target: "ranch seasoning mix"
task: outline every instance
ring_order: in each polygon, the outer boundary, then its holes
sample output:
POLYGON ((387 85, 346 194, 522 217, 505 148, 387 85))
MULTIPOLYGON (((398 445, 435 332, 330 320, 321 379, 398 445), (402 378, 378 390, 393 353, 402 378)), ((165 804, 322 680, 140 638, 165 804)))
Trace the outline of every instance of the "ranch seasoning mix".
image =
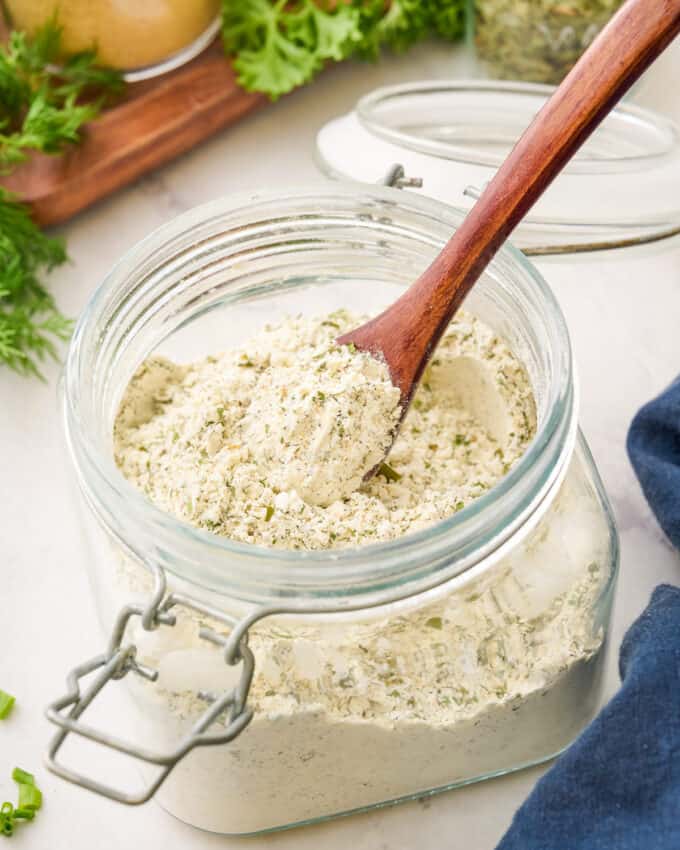
MULTIPOLYGON (((601 520, 573 474, 563 486, 548 524, 539 526, 520 550, 490 572, 416 609, 323 624, 268 620, 249 630, 256 671, 248 699, 255 716, 244 734, 228 748, 201 748, 182 765, 182 778, 163 787, 160 800, 178 817, 218 832, 255 832, 399 798, 417 789, 436 788, 504 764, 536 759, 542 746, 555 753, 566 744, 564 728, 577 729, 589 702, 584 697, 604 636, 591 614, 607 577, 606 556, 594 545, 601 520)), ((340 550, 391 540, 428 527, 462 510, 493 488, 523 455, 536 430, 536 406, 528 374, 503 339, 474 316, 461 311, 451 324, 425 374, 393 448, 372 479, 363 478, 382 458, 399 413, 399 396, 383 363, 334 340, 366 318, 343 310, 315 318, 291 317, 265 327, 239 347, 185 365, 152 356, 138 369, 123 398, 114 430, 116 462, 126 478, 169 514, 217 535, 271 549, 340 550)), ((133 682, 151 740, 176 741, 205 709, 205 684, 218 693, 235 673, 218 653, 207 652, 191 614, 179 613, 175 628, 150 635, 138 627, 132 637, 146 663, 162 672, 156 685, 133 682)), ((124 599, 150 591, 145 575, 125 556, 119 557, 115 591, 124 599)))

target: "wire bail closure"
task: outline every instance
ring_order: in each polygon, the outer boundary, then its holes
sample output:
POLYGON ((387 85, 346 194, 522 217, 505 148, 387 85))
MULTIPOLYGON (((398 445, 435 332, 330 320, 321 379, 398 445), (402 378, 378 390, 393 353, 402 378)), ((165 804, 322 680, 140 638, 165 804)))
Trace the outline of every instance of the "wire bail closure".
POLYGON ((49 770, 63 779, 115 801, 130 805, 143 804, 153 796, 180 760, 196 747, 228 744, 244 731, 252 719, 253 713, 247 703, 254 672, 254 655, 248 644, 248 632, 253 625, 267 617, 283 615, 329 615, 374 610, 397 603, 447 583, 448 578, 439 576, 419 586, 417 592, 404 584, 379 597, 340 601, 300 599, 259 607, 238 619, 182 593, 168 592, 166 575, 159 565, 146 563, 154 578, 153 594, 147 606, 127 605, 118 614, 106 652, 72 669, 67 676, 68 691, 46 708, 47 719, 60 728, 50 742, 45 761, 49 770), (226 636, 204 626, 198 632, 202 639, 222 649, 225 663, 231 667, 242 665, 241 676, 235 687, 221 694, 199 691, 198 696, 210 705, 175 749, 167 753, 159 753, 131 743, 82 722, 80 717, 110 680, 125 678, 131 672, 151 682, 158 678, 158 671, 139 662, 136 657, 137 647, 131 643, 123 644, 127 624, 132 618, 139 617, 146 632, 177 624, 173 609, 184 607, 225 625, 231 630, 226 636), (126 793, 66 766, 56 759, 69 733, 77 735, 146 763, 163 768, 158 777, 145 789, 135 794, 126 793), (209 732, 210 728, 225 711, 229 714, 226 726, 221 732, 209 732), (81 690, 80 679, 92 673, 98 673, 87 689, 81 690))
POLYGON ((423 184, 422 178, 418 177, 410 177, 406 175, 403 165, 399 163, 393 163, 386 172, 383 178, 377 181, 378 184, 399 189, 410 188, 422 188, 423 184))
POLYGON ((252 720, 252 712, 246 705, 254 670, 254 656, 247 643, 247 629, 253 617, 247 619, 246 628, 235 628, 237 622, 223 613, 181 594, 168 593, 165 573, 156 565, 149 565, 154 578, 154 592, 147 606, 127 605, 118 614, 106 652, 75 667, 67 675, 68 692, 47 707, 45 716, 60 729, 51 740, 46 759, 47 769, 64 779, 113 800, 130 805, 140 805, 152 797, 178 762, 194 748, 228 743, 240 734, 252 720), (224 662, 230 666, 242 665, 241 676, 236 686, 220 695, 201 693, 201 697, 210 704, 189 732, 171 752, 159 753, 129 742, 82 722, 80 718, 96 697, 111 680, 120 680, 133 673, 151 682, 157 681, 158 671, 137 661, 137 648, 133 643, 123 644, 126 628, 131 619, 139 617, 144 631, 153 631, 161 627, 173 627, 176 623, 176 615, 171 611, 180 605, 216 619, 233 629, 227 638, 205 627, 198 632, 201 638, 224 649, 224 662), (126 793, 66 766, 57 760, 59 751, 70 733, 77 735, 146 763, 163 768, 157 778, 139 793, 126 793), (228 722, 221 732, 208 731, 224 712, 228 712, 228 722), (81 678, 96 673, 96 677, 85 689, 81 689, 81 678))

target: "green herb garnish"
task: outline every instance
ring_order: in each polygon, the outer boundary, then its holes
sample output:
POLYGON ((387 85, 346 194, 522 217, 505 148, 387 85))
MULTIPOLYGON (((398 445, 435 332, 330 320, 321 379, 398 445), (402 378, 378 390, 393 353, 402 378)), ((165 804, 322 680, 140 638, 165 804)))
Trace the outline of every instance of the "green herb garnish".
MULTIPOLYGON (((99 113, 105 96, 122 88, 122 81, 119 73, 94 67, 94 53, 82 53, 64 61, 58 71, 53 67, 60 54, 60 29, 52 22, 43 27, 31 41, 23 33, 13 32, 6 46, 0 49, 0 172, 5 173, 27 158, 30 151, 52 154, 61 153, 66 146, 78 142, 80 127, 99 113), (90 98, 98 92, 99 99, 90 98)), ((6 190, 0 189, 0 363, 22 374, 40 375, 39 364, 47 357, 57 358, 57 343, 70 337, 71 323, 59 311, 39 278, 66 261, 63 241, 46 237, 32 221, 26 208, 6 190)))
POLYGON ((273 99, 307 82, 329 62, 343 60, 353 55, 375 60, 383 46, 402 51, 432 33, 450 41, 461 38, 464 30, 464 0, 392 0, 388 5, 380 0, 346 0, 340 3, 321 0, 224 0, 222 16, 222 36, 226 53, 234 56, 234 67, 239 83, 249 91, 264 92, 273 99))
POLYGON ((0 690, 0 720, 7 718, 11 711, 15 703, 15 697, 4 691, 0 690))
POLYGON ((5 191, 0 188, 0 362, 19 373, 40 376, 39 363, 47 356, 57 358, 56 341, 69 339, 72 323, 59 312, 50 294, 38 279, 43 272, 49 271, 66 260, 65 248, 60 240, 46 237, 31 220, 25 207, 17 202, 5 191))
POLYGON ((19 791, 18 808, 20 809, 34 812, 40 809, 42 804, 42 793, 34 784, 22 783, 19 786, 19 791))
POLYGON ((35 809, 29 809, 17 808, 12 811, 12 816, 14 820, 33 820, 35 816, 35 809))
POLYGON ((268 505, 266 506, 265 517, 265 522, 269 522, 272 518, 274 514, 275 510, 275 509, 272 505, 268 505))
POLYGON ((35 785, 35 780, 33 775, 21 769, 22 768, 15 767, 12 774, 12 779, 19 784, 35 785))
POLYGON ((438 617, 432 617, 427 620, 425 624, 428 627, 440 630, 443 628, 442 618, 437 616, 438 617))
POLYGON ((30 41, 23 32, 12 32, 6 47, 0 51, 0 167, 4 169, 26 159, 29 150, 52 154, 61 152, 66 146, 79 141, 79 132, 83 124, 93 119, 100 111, 106 97, 121 91, 123 84, 120 74, 114 71, 95 67, 95 52, 83 52, 60 62, 61 29, 53 21, 45 25, 30 41))
POLYGON ((15 766, 12 777, 19 787, 18 804, 16 808, 9 802, 4 802, 0 807, 0 832, 7 837, 12 836, 17 821, 29 821, 34 819, 36 812, 42 807, 42 794, 35 784, 33 775, 15 766))

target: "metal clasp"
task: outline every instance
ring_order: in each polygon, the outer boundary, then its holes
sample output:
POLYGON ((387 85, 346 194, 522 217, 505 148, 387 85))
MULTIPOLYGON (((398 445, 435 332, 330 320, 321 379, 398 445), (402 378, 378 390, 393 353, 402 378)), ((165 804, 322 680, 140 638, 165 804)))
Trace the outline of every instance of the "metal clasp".
POLYGON ((409 188, 422 188, 423 184, 422 178, 418 177, 408 177, 405 173, 403 165, 395 162, 388 170, 385 175, 378 183, 391 187, 400 189, 409 188))
POLYGON ((234 629, 236 622, 224 614, 183 595, 173 593, 166 595, 166 579, 162 570, 155 565, 152 569, 155 584, 152 598, 147 606, 129 605, 122 609, 117 617, 107 651, 74 668, 67 676, 68 689, 65 695, 49 705, 46 711, 47 718, 60 728, 50 743, 46 760, 47 767, 62 778, 114 800, 131 805, 142 804, 152 797, 178 762, 195 747, 229 743, 244 730, 252 718, 252 712, 246 705, 254 668, 254 656, 247 643, 247 628, 234 629), (82 722, 80 718, 109 681, 125 678, 130 672, 150 681, 157 680, 158 672, 136 660, 137 647, 133 644, 123 644, 126 628, 132 617, 139 617, 143 628, 147 631, 176 625, 176 616, 170 611, 177 606, 183 606, 223 622, 234 630, 229 637, 224 637, 207 628, 201 628, 199 634, 205 640, 224 648, 225 663, 231 666, 243 665, 238 685, 220 695, 200 694, 210 705, 173 751, 159 753, 131 743, 82 722), (129 794, 102 783, 64 765, 57 760, 58 752, 71 732, 149 764, 164 768, 148 787, 136 794, 129 794), (210 733, 209 729, 224 712, 229 712, 229 721, 223 731, 210 733), (96 673, 95 679, 81 691, 81 678, 96 673))
MULTIPOLYGON (((253 715, 247 704, 254 671, 254 655, 248 644, 248 634, 251 627, 264 618, 283 615, 339 614, 376 609, 396 603, 412 596, 413 591, 408 584, 371 598, 358 597, 354 600, 330 600, 297 599, 255 608, 239 620, 193 598, 177 592, 168 593, 164 571, 156 565, 148 565, 154 578, 154 592, 147 606, 129 605, 122 609, 116 620, 107 651, 74 668, 67 676, 68 692, 47 707, 46 713, 49 720, 60 728, 50 743, 46 759, 48 769, 64 779, 113 800, 130 805, 138 805, 150 799, 180 760, 195 747, 229 743, 249 725, 253 715), (170 753, 157 753, 85 724, 79 718, 109 681, 123 678, 132 672, 150 681, 157 680, 158 672, 137 661, 135 644, 123 644, 126 628, 131 618, 140 617, 143 630, 152 631, 160 627, 174 627, 176 616, 170 612, 177 607, 184 607, 225 625, 231 630, 225 637, 204 626, 198 631, 201 638, 223 649, 225 663, 232 667, 242 664, 241 676, 235 687, 221 694, 199 692, 199 696, 210 704, 189 732, 170 753), (56 758, 68 734, 76 734, 106 747, 163 769, 153 783, 137 794, 129 794, 99 782, 60 763, 56 758), (222 731, 210 733, 209 729, 224 712, 228 712, 228 723, 222 731), (97 673, 87 689, 81 691, 81 678, 97 673)), ((418 592, 430 591, 449 579, 436 575, 419 586, 418 592)))

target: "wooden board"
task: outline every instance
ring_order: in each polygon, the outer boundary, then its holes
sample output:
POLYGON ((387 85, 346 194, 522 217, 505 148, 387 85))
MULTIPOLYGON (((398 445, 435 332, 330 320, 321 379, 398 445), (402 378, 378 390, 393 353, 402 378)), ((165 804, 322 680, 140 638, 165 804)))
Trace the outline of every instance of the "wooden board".
POLYGON ((2 184, 29 204, 37 222, 44 226, 61 222, 151 170, 167 162, 248 113, 268 102, 264 96, 245 92, 237 84, 229 62, 224 55, 218 40, 192 62, 162 77, 128 85, 125 97, 84 128, 82 144, 72 147, 60 156, 36 155, 2 180, 2 184))

